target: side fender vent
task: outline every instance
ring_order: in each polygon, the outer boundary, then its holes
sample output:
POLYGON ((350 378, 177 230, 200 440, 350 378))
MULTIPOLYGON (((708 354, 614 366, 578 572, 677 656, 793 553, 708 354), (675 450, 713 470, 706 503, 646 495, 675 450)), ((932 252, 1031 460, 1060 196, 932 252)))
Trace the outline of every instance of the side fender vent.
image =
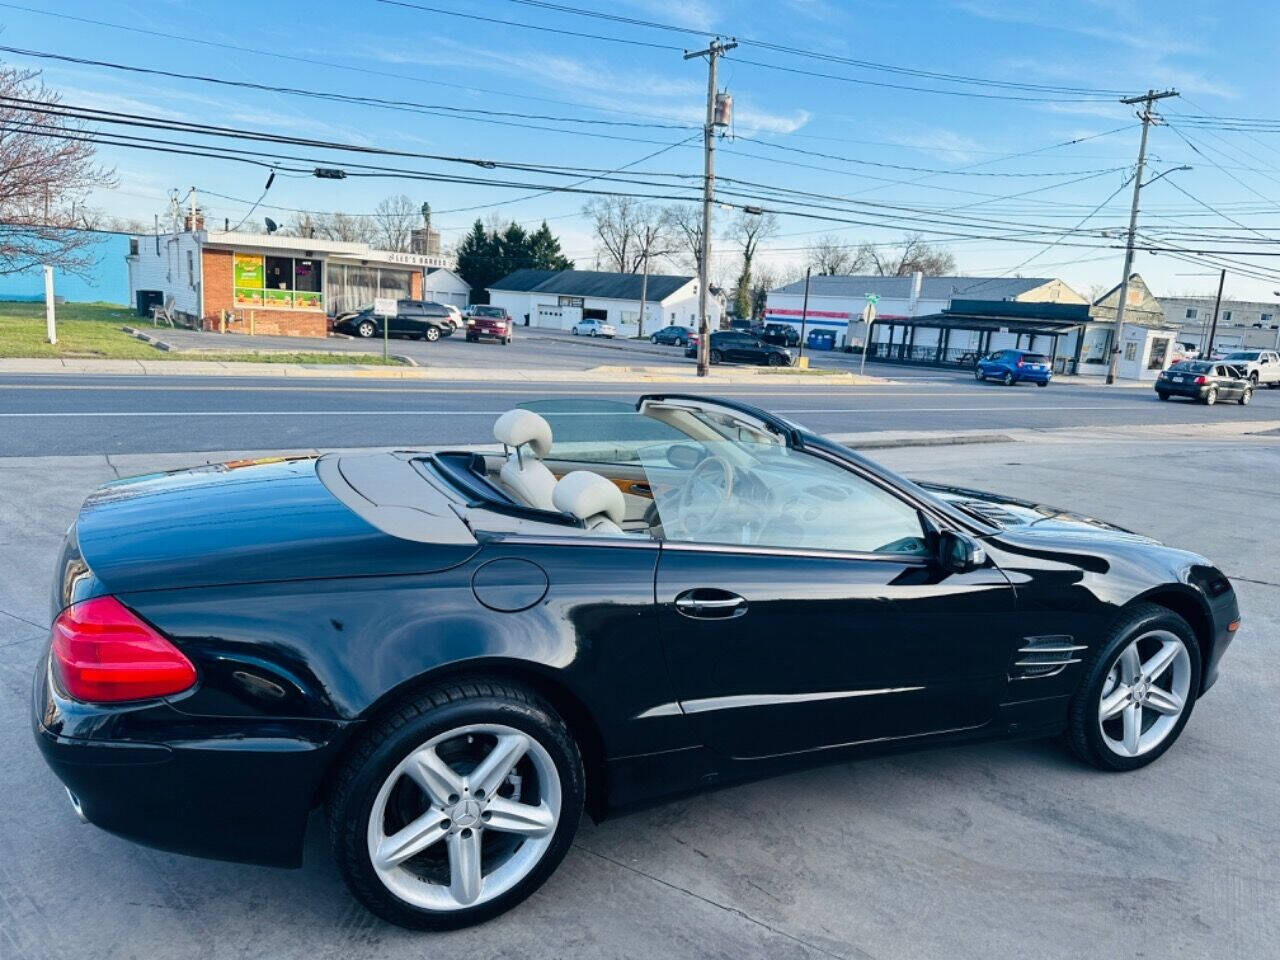
POLYGON ((1067 666, 1081 662, 1080 654, 1088 647, 1072 643, 1075 637, 1068 635, 1024 636, 1024 644, 1018 648, 1009 676, 1012 680, 1046 678, 1060 674, 1067 666))

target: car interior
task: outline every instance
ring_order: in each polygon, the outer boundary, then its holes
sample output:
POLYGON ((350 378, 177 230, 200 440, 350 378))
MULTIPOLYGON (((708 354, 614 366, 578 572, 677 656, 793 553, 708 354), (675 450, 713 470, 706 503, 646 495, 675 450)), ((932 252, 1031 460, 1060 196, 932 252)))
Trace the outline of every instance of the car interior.
POLYGON ((469 469, 517 506, 577 518, 583 526, 556 526, 561 535, 577 530, 596 535, 867 552, 921 554, 928 550, 920 516, 909 504, 844 468, 786 447, 782 438, 745 418, 719 415, 674 400, 652 403, 626 416, 657 427, 629 445, 616 441, 567 443, 554 452, 552 423, 533 410, 517 408, 500 415, 493 430, 502 454, 475 454, 469 469))

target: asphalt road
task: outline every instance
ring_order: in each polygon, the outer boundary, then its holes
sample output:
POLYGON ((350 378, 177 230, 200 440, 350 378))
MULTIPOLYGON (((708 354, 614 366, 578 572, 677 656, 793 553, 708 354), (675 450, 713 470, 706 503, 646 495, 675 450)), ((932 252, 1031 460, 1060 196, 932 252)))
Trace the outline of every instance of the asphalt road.
MULTIPOLYGON (((47 641, 49 576, 61 534, 88 490, 112 477, 201 460, 200 454, 18 457, 0 461, 0 841, 0 956, 16 960, 151 959, 394 960, 434 955, 525 958, 905 958, 1078 960, 1083 957, 1239 960, 1280 957, 1280 823, 1278 731, 1280 727, 1280 587, 1272 532, 1280 524, 1280 444, 1274 437, 1159 441, 1155 431, 1132 430, 1119 441, 1044 441, 878 451, 880 460, 911 475, 981 486, 1079 509, 1209 554, 1234 578, 1245 621, 1216 686, 1196 709, 1180 742, 1154 766, 1122 776, 1081 767, 1050 741, 974 746, 834 765, 679 801, 597 825, 585 823, 566 861, 546 885, 519 909, 482 927, 447 935, 410 934, 375 920, 347 896, 330 858, 319 820, 312 822, 303 870, 283 871, 196 860, 148 850, 78 823, 31 742, 28 717, 32 669, 47 641)), ((183 418, 178 426, 194 444, 216 420, 183 418)), ((420 420, 423 441, 439 440, 450 416, 420 420)), ((1228 419, 1242 410, 1187 408, 1196 416, 1228 419)), ((1021 403, 1024 391, 1010 391, 985 402, 1021 403)), ((191 405, 224 403, 225 394, 201 395, 191 405)), ((803 637, 779 638, 803 656, 803 637)), ((294 408, 320 401, 305 393, 294 408)))
MULTIPOLYGON (((1 376, 0 381, 0 457, 241 449, 256 450, 483 442, 491 439, 490 427, 495 416, 525 400, 558 397, 633 399, 644 392, 693 389, 690 384, 502 383, 175 377, 1 376)), ((952 375, 946 379, 866 387, 773 383, 762 385, 714 385, 705 391, 761 405, 822 432, 849 433, 890 430, 964 430, 1258 421, 1280 420, 1280 390, 1258 390, 1251 405, 1221 404, 1211 408, 1183 401, 1160 402, 1149 389, 1086 387, 1057 383, 1044 390, 1026 384, 1009 388, 952 375)))

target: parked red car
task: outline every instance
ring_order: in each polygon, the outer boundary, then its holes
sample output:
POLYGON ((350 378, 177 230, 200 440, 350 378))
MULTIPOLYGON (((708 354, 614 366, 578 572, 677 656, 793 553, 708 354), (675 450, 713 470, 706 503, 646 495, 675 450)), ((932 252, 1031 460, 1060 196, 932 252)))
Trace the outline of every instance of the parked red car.
POLYGON ((510 344, 512 337, 513 321, 504 308, 488 305, 478 305, 471 307, 466 317, 466 332, 465 337, 468 342, 476 342, 483 338, 493 339, 505 345, 510 344))

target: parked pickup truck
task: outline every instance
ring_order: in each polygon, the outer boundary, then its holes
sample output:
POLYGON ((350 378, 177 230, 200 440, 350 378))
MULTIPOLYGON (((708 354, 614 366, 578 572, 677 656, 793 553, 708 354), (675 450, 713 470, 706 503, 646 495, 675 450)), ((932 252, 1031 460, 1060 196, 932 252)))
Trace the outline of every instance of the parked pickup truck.
POLYGON ((1239 368, 1242 375, 1251 381, 1254 386, 1265 385, 1269 388, 1280 387, 1280 353, 1274 350, 1256 350, 1240 350, 1229 353, 1223 360, 1239 368))

